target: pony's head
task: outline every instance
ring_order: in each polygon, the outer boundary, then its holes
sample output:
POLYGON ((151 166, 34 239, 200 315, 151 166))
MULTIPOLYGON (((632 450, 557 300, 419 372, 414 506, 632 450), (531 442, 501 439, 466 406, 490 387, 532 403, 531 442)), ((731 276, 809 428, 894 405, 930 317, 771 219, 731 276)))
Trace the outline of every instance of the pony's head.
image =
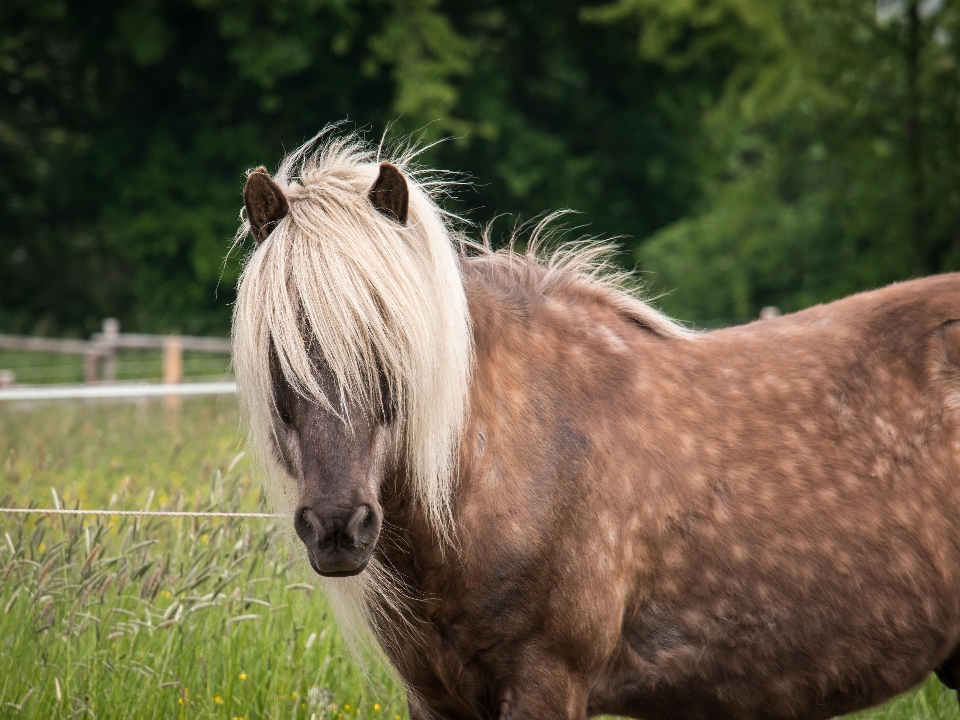
POLYGON ((234 361, 240 398, 253 445, 266 467, 268 493, 277 509, 288 512, 316 573, 333 577, 359 574, 372 559, 382 523, 381 490, 385 476, 401 467, 404 489, 441 536, 448 532, 450 494, 456 448, 465 411, 471 356, 471 333, 459 262, 444 217, 427 188, 407 167, 408 157, 384 163, 352 137, 309 143, 285 159, 274 179, 262 168, 249 173, 244 195, 246 218, 237 238, 251 231, 257 244, 241 276, 233 321, 234 361))

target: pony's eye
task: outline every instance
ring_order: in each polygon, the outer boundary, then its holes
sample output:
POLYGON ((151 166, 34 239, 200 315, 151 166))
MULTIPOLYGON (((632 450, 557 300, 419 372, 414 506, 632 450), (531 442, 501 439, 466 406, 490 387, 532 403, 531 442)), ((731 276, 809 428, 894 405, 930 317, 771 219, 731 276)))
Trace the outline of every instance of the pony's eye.
POLYGON ((278 416, 282 423, 287 426, 292 426, 292 414, 290 405, 288 401, 287 394, 283 389, 275 385, 274 390, 274 400, 278 416))
POLYGON ((396 410, 395 405, 395 401, 390 384, 384 372, 378 370, 380 396, 376 412, 379 420, 385 424, 389 424, 393 422, 396 410))

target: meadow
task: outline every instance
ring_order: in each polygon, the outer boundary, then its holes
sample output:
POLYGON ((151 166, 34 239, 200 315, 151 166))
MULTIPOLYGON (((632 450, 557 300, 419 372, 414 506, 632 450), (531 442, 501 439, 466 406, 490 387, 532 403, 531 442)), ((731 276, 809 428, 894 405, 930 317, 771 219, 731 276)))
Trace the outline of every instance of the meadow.
MULTIPOLYGON (((406 718, 403 690, 374 663, 363 668, 350 659, 324 599, 300 561, 288 551, 284 529, 272 520, 0 516, 0 652, 5 670, 0 675, 0 718, 406 718)), ((259 492, 238 442, 237 413, 234 398, 190 400, 173 413, 158 403, 69 403, 28 408, 0 407, 0 505, 131 509, 262 510, 259 492)))
MULTIPOLYGON (((284 524, 270 520, 33 516, 0 515, 0 718, 284 718, 323 719, 407 717, 403 689, 376 663, 357 664, 346 648, 321 592, 315 587, 309 570, 287 543, 284 524)), ((113 402, 102 401, 0 405, 0 506, 208 510, 266 510, 239 435, 234 397, 188 399, 178 410, 167 410, 161 401, 113 402)), ((931 676, 922 686, 877 709, 849 716, 858 720, 960 719, 956 699, 931 676)))
MULTIPOLYGON (((84 381, 84 358, 78 355, 0 350, 0 370, 14 371, 17 383, 34 385, 41 384, 80 383, 84 381)), ((160 380, 162 376, 162 356, 160 350, 133 350, 125 349, 117 352, 117 367, 116 377, 117 381, 150 380, 160 380)), ((222 380, 228 371, 229 356, 209 353, 185 352, 183 356, 183 376, 186 381, 222 380)))

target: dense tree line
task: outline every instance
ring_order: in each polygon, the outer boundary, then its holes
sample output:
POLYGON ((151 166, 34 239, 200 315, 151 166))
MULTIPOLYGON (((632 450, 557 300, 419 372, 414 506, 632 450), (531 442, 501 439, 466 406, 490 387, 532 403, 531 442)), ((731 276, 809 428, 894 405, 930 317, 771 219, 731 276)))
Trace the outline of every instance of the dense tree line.
POLYGON ((244 170, 259 163, 274 167, 281 156, 328 123, 343 120, 375 139, 390 125, 392 137, 451 138, 428 151, 423 162, 471 177, 450 207, 480 223, 507 212, 494 229, 551 209, 574 208, 590 233, 621 236, 626 265, 640 264, 665 308, 689 320, 744 319, 771 302, 792 309, 900 278, 960 267, 960 8, 947 0, 621 0, 587 3, 566 0, 242 0, 6 0, 0 14, 0 331, 85 334, 105 315, 118 315, 127 329, 225 334, 239 259, 222 260, 237 223, 244 170))

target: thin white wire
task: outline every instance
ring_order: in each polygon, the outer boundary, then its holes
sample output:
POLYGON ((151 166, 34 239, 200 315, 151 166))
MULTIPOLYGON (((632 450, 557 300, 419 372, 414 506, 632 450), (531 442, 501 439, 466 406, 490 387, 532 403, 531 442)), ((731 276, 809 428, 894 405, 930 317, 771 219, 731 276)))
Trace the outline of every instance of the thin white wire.
POLYGON ((211 512, 189 511, 147 511, 111 510, 54 509, 37 508, 0 508, 0 513, 13 514, 50 514, 73 515, 116 516, 184 517, 205 517, 238 518, 273 519, 285 517, 281 514, 245 512, 211 512))

